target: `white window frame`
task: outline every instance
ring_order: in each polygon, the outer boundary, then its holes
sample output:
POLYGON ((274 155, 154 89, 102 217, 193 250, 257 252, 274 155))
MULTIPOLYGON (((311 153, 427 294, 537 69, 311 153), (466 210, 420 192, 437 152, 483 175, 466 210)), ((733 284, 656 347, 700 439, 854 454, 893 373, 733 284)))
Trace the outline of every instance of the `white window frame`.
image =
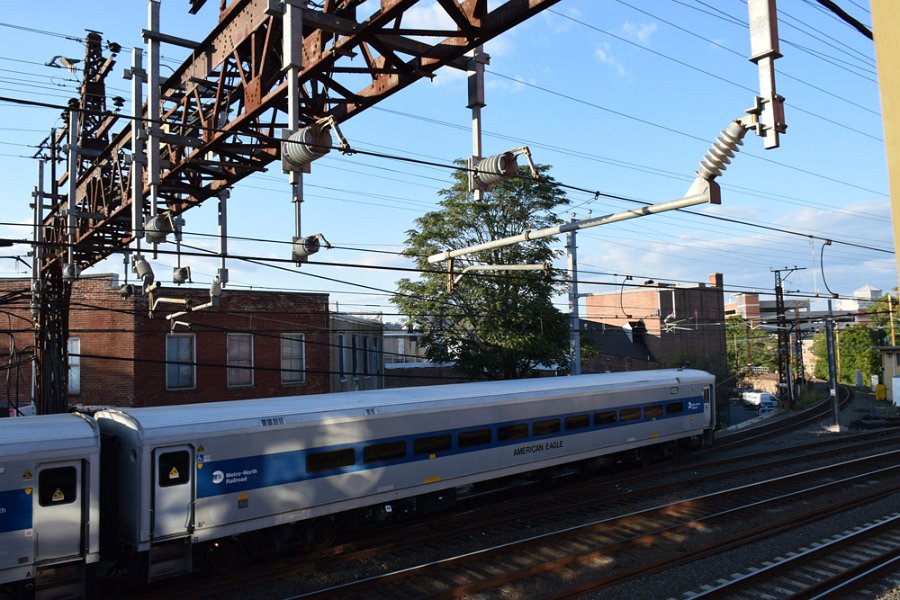
POLYGON ((228 333, 226 341, 227 363, 227 372, 226 379, 227 387, 231 389, 238 388, 249 388, 254 386, 254 342, 252 333, 228 333), (247 341, 247 354, 240 354, 244 346, 243 341, 247 341))
POLYGON ((196 357, 196 338, 194 334, 188 333, 178 333, 166 335, 166 390, 191 390, 196 389, 197 376, 196 357), (170 340, 177 339, 190 339, 190 357, 171 356, 170 351, 170 340), (190 384, 182 383, 182 375, 189 372, 190 376, 190 384), (172 369, 178 369, 176 382, 172 381, 172 369), (188 364, 170 364, 173 363, 181 363, 183 362, 188 364), (187 369, 183 373, 180 369, 187 369))
POLYGON ((80 337, 69 337, 67 341, 68 365, 68 395, 81 395, 80 385, 81 375, 80 337))
POLYGON ((305 334, 301 333, 281 333, 280 340, 281 382, 283 386, 298 385, 306 384, 306 369, 305 334), (292 356, 292 349, 299 347, 299 356, 292 356), (294 362, 299 360, 299 365, 294 362))

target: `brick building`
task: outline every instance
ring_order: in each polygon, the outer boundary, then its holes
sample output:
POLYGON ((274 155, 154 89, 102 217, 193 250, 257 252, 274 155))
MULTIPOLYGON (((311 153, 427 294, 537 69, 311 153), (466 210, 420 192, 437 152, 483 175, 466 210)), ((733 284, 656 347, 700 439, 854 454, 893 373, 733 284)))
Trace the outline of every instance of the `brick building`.
MULTIPOLYGON (((149 297, 140 294, 124 295, 114 275, 87 276, 74 281, 69 312, 69 404, 139 406, 167 405, 329 392, 330 356, 328 298, 326 294, 224 290, 216 307, 189 312, 176 320, 185 324, 173 328, 166 315, 183 310, 185 301, 196 307, 211 301, 208 289, 166 287, 155 291, 154 297, 169 300, 157 303, 154 319, 149 317, 149 297)), ((15 349, 24 349, 34 344, 27 299, 11 308, 21 326, 0 342, 0 351, 8 355, 12 339, 15 349)), ((25 404, 30 401, 32 388, 30 363, 17 371, 18 380, 29 383, 14 395, 6 391, 5 405, 25 404)), ((0 293, 29 286, 30 280, 2 280, 0 293)), ((18 362, 31 357, 31 352, 19 351, 18 362)))
POLYGON ((643 332, 643 341, 655 361, 662 367, 688 366, 708 370, 720 377, 727 372, 723 282, 722 274, 710 274, 709 283, 691 287, 666 285, 649 282, 643 286, 616 292, 587 296, 586 301, 586 320, 620 327, 627 326, 643 332))
POLYGON ((632 327, 629 323, 621 327, 584 320, 580 320, 581 369, 583 373, 616 372, 623 372, 658 368, 658 363, 645 343, 646 332, 642 326, 632 327))

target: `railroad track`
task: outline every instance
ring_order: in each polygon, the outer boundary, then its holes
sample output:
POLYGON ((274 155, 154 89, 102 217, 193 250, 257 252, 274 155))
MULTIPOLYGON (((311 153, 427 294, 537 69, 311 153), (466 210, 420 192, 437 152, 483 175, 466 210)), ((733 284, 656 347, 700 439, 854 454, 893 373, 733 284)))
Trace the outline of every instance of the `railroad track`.
POLYGON ((900 586, 900 513, 895 513, 861 527, 839 534, 812 546, 773 560, 726 580, 721 580, 696 592, 690 592, 680 596, 680 600, 725 598, 754 600, 765 597, 784 598, 844 598, 851 592, 859 592, 868 597, 873 597, 894 585, 900 586))
MULTIPOLYGON (((736 447, 740 447, 763 440, 819 422, 823 418, 831 416, 832 412, 831 399, 825 399, 803 410, 794 412, 787 416, 770 420, 757 426, 731 433, 721 435, 713 446, 707 451, 720 451, 736 447)), ((850 402, 853 396, 853 390, 845 386, 839 386, 838 391, 839 408, 843 410, 850 402)))
POLYGON ((531 597, 574 598, 653 573, 752 541, 772 536, 802 524, 884 496, 900 492, 900 450, 819 468, 630 513, 620 516, 539 535, 434 562, 293 597, 306 600, 327 598, 364 599, 425 598, 433 600, 471 596, 491 592, 498 597, 525 598, 531 597), (665 560, 647 561, 642 557, 647 548, 689 548, 665 552, 665 560), (836 497, 825 509, 820 505, 824 496, 836 497), (794 513, 790 517, 772 519, 773 514, 794 513), (566 590, 547 596, 547 590, 566 590), (809 506, 798 513, 797 506, 809 506), (638 566, 622 569, 630 563, 638 566))

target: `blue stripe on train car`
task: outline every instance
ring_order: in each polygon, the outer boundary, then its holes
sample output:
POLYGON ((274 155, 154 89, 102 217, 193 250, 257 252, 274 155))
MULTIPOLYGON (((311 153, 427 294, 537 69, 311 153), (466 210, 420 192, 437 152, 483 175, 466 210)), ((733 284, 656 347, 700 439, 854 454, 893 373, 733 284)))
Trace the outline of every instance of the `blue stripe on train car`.
POLYGON ((628 426, 658 419, 668 419, 703 413, 703 399, 698 397, 687 398, 605 409, 597 409, 559 415, 551 415, 526 420, 487 424, 477 424, 457 429, 420 432, 408 436, 367 440, 357 443, 307 449, 199 463, 197 471, 197 497, 204 498, 249 491, 272 486, 283 485, 340 474, 429 459, 427 454, 415 455, 409 451, 415 439, 450 434, 454 440, 452 447, 438 453, 443 456, 486 450, 495 447, 526 444, 531 440, 559 437, 623 426, 628 426), (563 429, 548 435, 520 437, 502 441, 497 439, 497 428, 518 423, 528 423, 556 419, 563 420, 567 417, 603 411, 618 411, 624 408, 642 408, 654 405, 667 405, 673 402, 684 403, 683 412, 667 413, 662 416, 612 424, 593 424, 589 427, 570 431, 563 429), (311 454, 344 450, 354 450, 354 459, 352 463, 335 469, 307 472, 306 465, 307 457, 311 454), (403 440, 407 445, 407 452, 403 457, 392 460, 367 464, 362 464, 363 448, 368 445, 384 443, 403 440), (457 433, 480 428, 490 428, 493 432, 492 443, 468 448, 459 448, 456 443, 457 433))
POLYGON ((33 520, 32 512, 33 508, 33 500, 31 494, 27 493, 25 489, 0 491, 0 533, 23 530, 32 528, 33 520))

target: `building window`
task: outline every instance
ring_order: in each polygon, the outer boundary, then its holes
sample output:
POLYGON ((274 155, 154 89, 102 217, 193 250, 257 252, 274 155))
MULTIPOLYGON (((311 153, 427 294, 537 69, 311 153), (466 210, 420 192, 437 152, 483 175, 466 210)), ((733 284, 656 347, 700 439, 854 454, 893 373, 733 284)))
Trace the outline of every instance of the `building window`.
POLYGON ((306 379, 305 364, 305 335, 300 333, 287 333, 281 335, 281 382, 285 385, 292 385, 305 383, 306 379))
POLYGON ((346 381, 347 377, 346 368, 346 350, 345 346, 346 342, 344 333, 338 336, 338 366, 340 381, 346 381))
POLYGON ((196 371, 195 358, 195 339, 193 334, 169 334, 166 340, 166 389, 192 389, 196 387, 195 375, 196 371))
POLYGON ((76 337, 70 337, 67 341, 68 363, 68 393, 72 395, 76 395, 80 394, 80 381, 81 367, 80 344, 80 338, 76 337))
POLYGON ((352 373, 354 378, 358 377, 359 370, 358 359, 358 347, 359 345, 358 336, 354 335, 352 338, 351 356, 352 368, 352 373))
POLYGON ((239 387, 252 387, 254 383, 253 358, 253 338, 251 333, 229 333, 227 337, 227 385, 232 388, 239 387))
POLYGON ((378 376, 381 371, 380 366, 381 360, 379 342, 379 338, 375 337, 372 340, 372 350, 371 355, 372 365, 370 371, 373 375, 378 376))
POLYGON ((362 362, 363 374, 367 379, 370 374, 370 359, 369 338, 365 336, 362 339, 363 344, 362 351, 362 362))

